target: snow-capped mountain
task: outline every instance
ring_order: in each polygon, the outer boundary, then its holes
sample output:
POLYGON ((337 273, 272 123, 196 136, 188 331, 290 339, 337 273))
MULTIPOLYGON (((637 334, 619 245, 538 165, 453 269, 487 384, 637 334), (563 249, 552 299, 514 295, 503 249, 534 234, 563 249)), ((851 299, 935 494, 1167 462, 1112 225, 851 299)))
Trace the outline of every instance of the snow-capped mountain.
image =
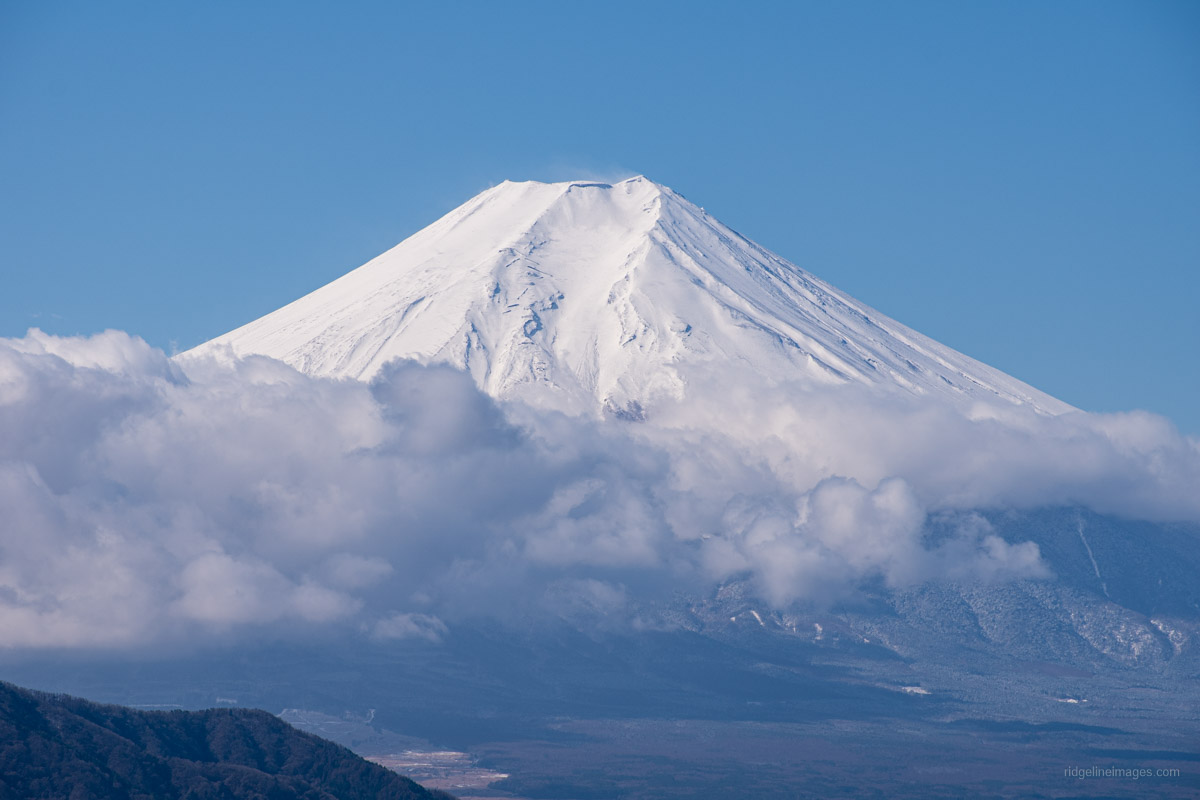
POLYGON ((865 384, 887 391, 947 397, 959 402, 1007 400, 1051 415, 1071 409, 1066 404, 894 321, 733 231, 669 188, 637 176, 615 184, 584 182, 506 182, 482 193, 373 260, 299 300, 184 354, 265 354, 317 375, 370 379, 386 362, 400 357, 450 364, 469 371, 481 388, 495 397, 515 397, 572 412, 641 410, 659 397, 683 397, 690 370, 717 370, 734 361, 761 375, 828 385, 865 384))

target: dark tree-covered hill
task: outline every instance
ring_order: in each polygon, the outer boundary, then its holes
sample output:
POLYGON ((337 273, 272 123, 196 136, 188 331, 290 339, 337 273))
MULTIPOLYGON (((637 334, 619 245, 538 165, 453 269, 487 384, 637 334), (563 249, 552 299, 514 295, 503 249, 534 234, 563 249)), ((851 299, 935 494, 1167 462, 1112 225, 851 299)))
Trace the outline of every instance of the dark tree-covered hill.
POLYGON ((296 729, 264 711, 245 709, 214 709, 203 711, 142 711, 27 690, 0 681, 0 798, 95 800, 357 800, 408 800, 450 798, 446 793, 428 790, 331 742, 296 729))

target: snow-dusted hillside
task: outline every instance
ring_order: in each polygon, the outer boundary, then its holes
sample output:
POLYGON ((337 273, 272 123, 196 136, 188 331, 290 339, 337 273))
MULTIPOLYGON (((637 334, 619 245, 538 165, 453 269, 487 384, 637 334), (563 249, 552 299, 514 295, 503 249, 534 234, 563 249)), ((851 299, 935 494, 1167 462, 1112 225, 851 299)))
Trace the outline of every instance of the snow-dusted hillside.
POLYGON ((372 261, 299 300, 184 354, 266 354, 311 374, 369 379, 388 361, 400 357, 448 363, 467 370, 487 393, 580 413, 603 410, 637 414, 660 397, 683 397, 693 371, 719 376, 733 363, 770 378, 808 381, 815 385, 866 384, 887 391, 948 397, 961 402, 1005 400, 1056 415, 1070 406, 897 323, 736 233, 676 193, 641 176, 615 184, 508 182, 487 190, 372 261))

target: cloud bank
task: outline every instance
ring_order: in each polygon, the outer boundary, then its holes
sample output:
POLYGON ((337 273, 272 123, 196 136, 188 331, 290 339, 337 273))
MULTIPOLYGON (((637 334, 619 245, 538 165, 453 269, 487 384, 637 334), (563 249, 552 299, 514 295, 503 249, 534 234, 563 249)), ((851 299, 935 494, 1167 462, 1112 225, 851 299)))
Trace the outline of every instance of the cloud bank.
POLYGON ((694 375, 689 402, 657 406, 646 423, 608 423, 499 405, 478 391, 467 375, 445 367, 396 362, 371 384, 311 378, 268 358, 180 365, 135 337, 112 331, 86 338, 57 338, 36 331, 0 343, 0 640, 9 648, 119 646, 292 626, 348 626, 371 638, 439 640, 456 619, 477 615, 556 613, 595 619, 633 619, 637 603, 678 590, 706 592, 722 581, 746 578, 764 601, 777 608, 841 597, 868 579, 896 587, 937 579, 993 581, 1050 576, 1033 543, 1006 542, 969 514, 951 535, 934 542, 925 534, 928 514, 948 509, 1075 504, 1132 516, 1200 520, 1200 445, 1150 414, 1039 416, 1016 409, 977 407, 968 412, 847 390, 814 392, 749 376, 733 388, 694 375))

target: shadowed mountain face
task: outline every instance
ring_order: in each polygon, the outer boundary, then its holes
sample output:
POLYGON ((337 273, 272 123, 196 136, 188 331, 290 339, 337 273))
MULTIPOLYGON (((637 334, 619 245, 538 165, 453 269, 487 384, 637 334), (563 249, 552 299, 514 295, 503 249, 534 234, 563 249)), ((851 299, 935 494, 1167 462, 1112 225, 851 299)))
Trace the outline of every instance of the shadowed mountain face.
POLYGON ((364 760, 340 746, 295 729, 265 711, 218 709, 198 711, 149 712, 93 703, 77 698, 33 692, 0 682, 0 796, 7 798, 111 798, 256 800, 260 798, 275 800, 348 800, 352 798, 406 800, 449 798, 364 760))

